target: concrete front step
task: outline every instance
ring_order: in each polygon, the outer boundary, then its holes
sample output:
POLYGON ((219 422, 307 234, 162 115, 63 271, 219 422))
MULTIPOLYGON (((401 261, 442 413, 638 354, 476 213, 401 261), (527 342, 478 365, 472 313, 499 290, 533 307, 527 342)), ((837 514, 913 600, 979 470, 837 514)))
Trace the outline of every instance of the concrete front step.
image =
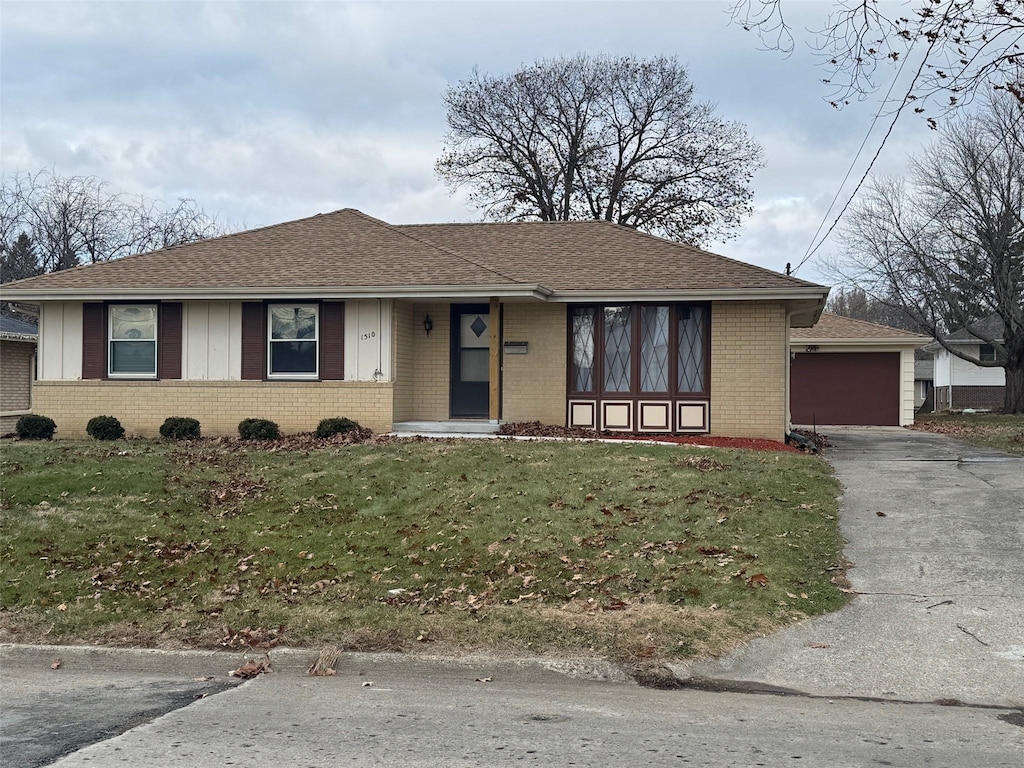
POLYGON ((445 435, 458 434, 496 434, 498 430, 498 424, 487 420, 448 420, 444 421, 413 421, 397 422, 392 425, 392 433, 399 435, 424 435, 441 434, 445 435))

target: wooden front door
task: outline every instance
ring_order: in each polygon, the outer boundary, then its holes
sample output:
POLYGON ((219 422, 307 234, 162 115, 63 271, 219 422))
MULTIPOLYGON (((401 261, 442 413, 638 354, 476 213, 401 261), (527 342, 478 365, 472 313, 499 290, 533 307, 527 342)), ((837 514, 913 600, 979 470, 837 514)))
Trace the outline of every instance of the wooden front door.
POLYGON ((489 304, 453 304, 451 308, 451 392, 450 413, 452 418, 487 418, 489 414, 490 329, 491 324, 489 304))

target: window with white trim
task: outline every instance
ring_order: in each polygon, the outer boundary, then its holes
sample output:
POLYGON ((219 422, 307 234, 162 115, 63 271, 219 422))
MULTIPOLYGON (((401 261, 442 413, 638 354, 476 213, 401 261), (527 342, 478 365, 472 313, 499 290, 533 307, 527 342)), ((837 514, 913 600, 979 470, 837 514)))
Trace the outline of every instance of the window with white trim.
POLYGON ((268 378, 317 378, 319 374, 319 307, 315 304, 271 304, 268 308, 268 378))
POLYGON ((109 377, 157 378, 157 305, 110 305, 108 313, 108 373, 109 377))

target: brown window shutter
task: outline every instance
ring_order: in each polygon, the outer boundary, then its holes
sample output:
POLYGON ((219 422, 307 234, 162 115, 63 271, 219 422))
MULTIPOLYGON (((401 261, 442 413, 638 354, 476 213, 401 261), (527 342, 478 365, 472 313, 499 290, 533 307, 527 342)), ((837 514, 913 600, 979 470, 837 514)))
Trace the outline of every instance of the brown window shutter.
POLYGON ((320 328, 320 379, 325 380, 344 380, 344 302, 326 302, 321 305, 320 328))
POLYGON ((242 343, 241 354, 242 358, 241 379, 246 380, 262 380, 266 378, 266 364, 267 330, 265 308, 264 304, 260 302, 242 302, 242 343))
POLYGON ((103 379, 107 377, 107 314, 105 304, 89 302, 83 304, 82 379, 103 379))
POLYGON ((182 379, 182 334, 183 312, 181 303, 160 303, 159 308, 158 337, 158 359, 157 378, 162 379, 182 379))

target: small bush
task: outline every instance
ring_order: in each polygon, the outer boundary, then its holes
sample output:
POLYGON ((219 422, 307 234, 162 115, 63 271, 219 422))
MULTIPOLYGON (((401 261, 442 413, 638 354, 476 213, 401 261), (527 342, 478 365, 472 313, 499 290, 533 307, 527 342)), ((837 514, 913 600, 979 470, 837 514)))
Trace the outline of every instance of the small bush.
POLYGON ((320 421, 315 433, 317 437, 323 439, 328 438, 337 434, 342 434, 361 428, 358 423, 350 419, 343 417, 338 418, 326 418, 320 421))
POLYGON ((88 421, 86 428, 87 433, 96 440, 115 440, 124 437, 125 431, 122 425, 116 417, 106 415, 94 417, 88 421))
POLYGON ((279 427, 275 422, 266 419, 248 418, 239 423, 238 427, 239 435, 242 439, 249 440, 272 440, 277 439, 280 435, 279 427))
POLYGON ((164 421, 159 430, 161 435, 165 438, 176 440, 200 438, 201 434, 200 429, 200 422, 196 419, 185 417, 169 417, 164 421))
POLYGON ((15 427, 15 431, 18 437, 22 439, 51 439, 56 430, 56 424, 51 418, 40 415, 24 415, 19 418, 15 427))

